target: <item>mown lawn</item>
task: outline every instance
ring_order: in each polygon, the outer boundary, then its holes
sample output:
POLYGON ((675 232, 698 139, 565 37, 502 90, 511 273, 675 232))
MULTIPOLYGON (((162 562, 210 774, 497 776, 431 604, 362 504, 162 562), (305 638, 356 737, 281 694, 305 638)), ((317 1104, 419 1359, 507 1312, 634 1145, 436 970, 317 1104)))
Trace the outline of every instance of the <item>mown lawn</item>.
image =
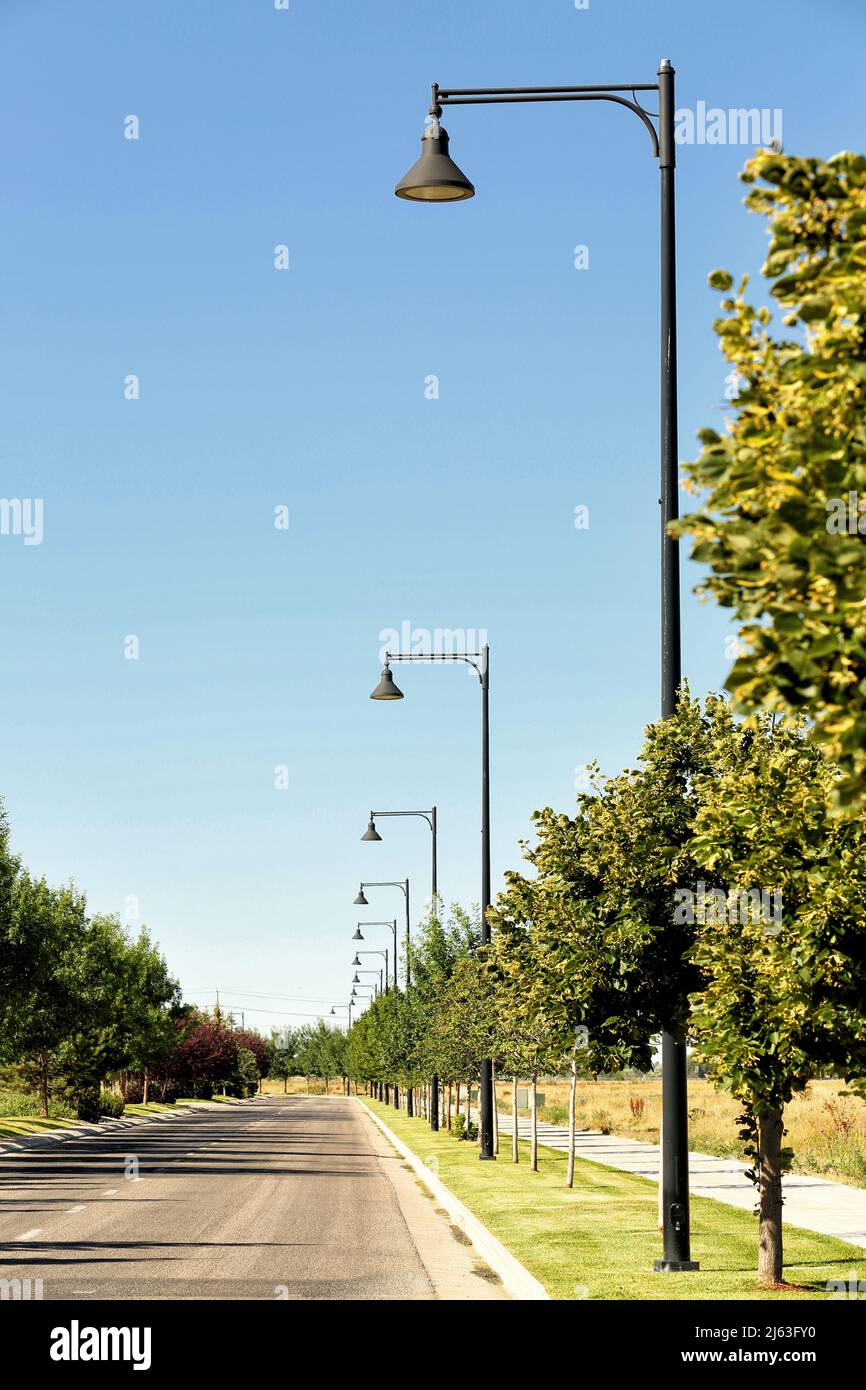
POLYGON ((785 1228, 785 1280, 794 1289, 765 1290, 756 1285, 757 1225, 750 1215, 703 1197, 692 1199, 692 1257, 701 1263, 699 1273, 654 1275, 651 1264, 661 1253, 656 1185, 646 1179, 577 1159, 574 1188, 565 1188, 566 1154, 540 1147, 538 1174, 529 1171, 528 1144, 521 1142, 519 1166, 510 1161, 510 1144, 495 1163, 479 1163, 476 1145, 457 1141, 447 1132, 432 1133, 425 1121, 364 1097, 364 1102, 409 1146, 557 1299, 660 1300, 763 1300, 828 1299, 827 1280, 865 1276, 866 1252, 841 1241, 789 1227, 785 1228))

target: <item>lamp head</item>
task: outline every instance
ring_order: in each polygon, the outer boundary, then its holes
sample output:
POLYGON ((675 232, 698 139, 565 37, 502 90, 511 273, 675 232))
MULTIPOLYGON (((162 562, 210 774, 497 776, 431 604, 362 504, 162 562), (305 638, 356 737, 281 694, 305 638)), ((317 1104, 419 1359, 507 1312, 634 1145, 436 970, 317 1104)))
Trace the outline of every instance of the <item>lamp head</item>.
POLYGON ((403 694, 395 684, 388 662, 386 662, 381 673, 380 681, 369 697, 374 700, 396 700, 404 698, 403 694))
POLYGON ((353 901, 353 905, 361 905, 365 906, 369 905, 368 901, 365 896, 363 891, 363 887, 361 887, 356 897, 353 901))
POLYGON ((367 829, 361 838, 363 842, 376 842, 381 841, 381 837, 377 831, 372 815, 369 820, 367 829))
POLYGON ((361 941, 365 939, 361 931, 359 925, 356 930, 351 939, 354 941, 361 941))
POLYGON ((447 132, 439 123, 438 117, 422 133, 420 158, 396 185, 395 194, 402 199, 426 202, 444 202, 465 200, 474 196, 475 187, 449 156, 449 138, 447 132))

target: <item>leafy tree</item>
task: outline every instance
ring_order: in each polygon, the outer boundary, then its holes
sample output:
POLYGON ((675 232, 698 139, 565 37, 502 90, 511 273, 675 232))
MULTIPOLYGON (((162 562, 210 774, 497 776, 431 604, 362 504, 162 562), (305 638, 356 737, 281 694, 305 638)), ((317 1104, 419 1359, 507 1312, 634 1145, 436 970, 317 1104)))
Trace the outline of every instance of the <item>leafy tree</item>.
POLYGON ((752 1175, 759 1189, 759 1278, 768 1285, 782 1282, 782 1175, 791 1155, 782 1146, 785 1104, 812 1078, 833 1069, 854 1079, 866 1073, 866 841, 860 823, 842 820, 832 815, 832 797, 838 773, 817 748, 804 740, 802 726, 776 726, 764 715, 756 728, 726 731, 717 774, 702 780, 693 851, 699 863, 729 884, 727 899, 700 914, 693 957, 703 982, 695 998, 691 1027, 710 1074, 743 1102, 743 1132, 755 1162, 752 1175), (782 912, 757 911, 747 894, 760 888, 777 893, 782 912))
POLYGON ((271 1048, 268 1074, 284 1082, 284 1093, 287 1092, 287 1083, 289 1078, 299 1074, 300 1068, 298 1062, 298 1038, 297 1031, 289 1027, 279 1030, 273 1030, 271 1036, 271 1048))
POLYGON ((866 158, 845 151, 829 160, 798 158, 764 150, 748 162, 741 176, 750 187, 745 205, 768 219, 771 242, 763 272, 792 332, 788 338, 773 336, 769 309, 757 309, 745 299, 746 278, 733 295, 729 272, 714 271, 709 284, 726 294, 715 330, 740 388, 724 431, 701 430, 702 453, 685 471, 692 489, 706 491, 701 508, 675 525, 676 533, 694 536, 692 558, 710 565, 711 574, 701 588, 740 618, 742 650, 726 682, 741 711, 805 712, 813 724, 813 735, 843 770, 833 790, 835 802, 856 812, 866 798, 866 515, 860 516, 866 469, 866 158))
POLYGON ((15 972, 13 984, 0 997, 0 1048, 4 1060, 22 1061, 37 1081, 43 1117, 48 1115, 51 1081, 57 1070, 56 1050, 73 1032, 80 1017, 80 959, 87 928, 84 898, 71 886, 56 890, 22 870, 14 877, 9 894, 6 919, 0 922, 0 959, 8 952, 15 972))

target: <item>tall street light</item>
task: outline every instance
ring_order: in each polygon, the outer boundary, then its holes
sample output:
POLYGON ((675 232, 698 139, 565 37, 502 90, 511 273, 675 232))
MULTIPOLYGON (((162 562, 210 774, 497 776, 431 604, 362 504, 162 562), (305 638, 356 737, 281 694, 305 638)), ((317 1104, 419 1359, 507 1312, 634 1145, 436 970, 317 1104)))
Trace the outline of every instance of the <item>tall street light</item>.
MULTIPOLYGON (((391 661, 421 661, 428 663, 437 661, 464 662, 475 670, 480 682, 482 697, 481 839, 482 845, 481 878, 481 917, 482 943, 489 943, 491 934, 487 914, 491 899, 490 848, 489 665, 489 648, 485 643, 479 653, 444 654, 396 653, 386 652, 384 665, 378 685, 371 694, 370 699, 388 701, 405 698, 394 682, 390 666, 391 661)), ((493 1098, 492 1059, 483 1059, 481 1066, 480 1084, 481 1146, 479 1157, 486 1161, 495 1160, 493 1133, 493 1098)))
MULTIPOLYGON (((403 892, 405 900, 405 945, 406 979, 407 990, 411 982, 410 950, 411 944, 410 921, 410 903, 409 878, 402 881, 365 881, 360 884, 358 895, 353 901, 354 905, 369 906, 368 901, 363 891, 367 887, 389 886, 398 888, 403 892)), ((407 1116, 413 1116, 413 1100, 412 1089, 411 1085, 406 1088, 407 1098, 407 1116)), ((396 984, 396 940, 395 942, 395 986, 396 984)))
MULTIPOLYGON (((431 882, 431 912, 434 917, 439 918, 438 884, 437 875, 437 850, 438 828, 437 809, 434 805, 429 811, 418 810, 396 811, 371 811, 367 829, 361 838, 363 842, 381 842, 382 838, 376 827, 376 818, 412 817, 421 818, 428 824, 431 832, 432 849, 431 882)), ((431 1130, 439 1131, 438 1096, 439 1076, 434 1072, 431 1077, 430 1086, 431 1093, 430 1124, 431 1130)))
MULTIPOLYGON (((676 356, 674 68, 666 57, 657 70, 657 82, 621 85, 467 89, 446 89, 432 84, 431 124, 423 133, 420 158, 394 189, 399 198, 424 202, 462 201, 475 195, 474 185, 450 158, 447 134, 439 123, 444 105, 454 105, 601 100, 618 104, 635 113, 649 133, 652 154, 660 163, 660 287, 661 369, 660 430, 661 481, 661 718, 674 715, 681 676, 679 557, 677 542, 668 535, 668 526, 677 516, 677 360, 676 356), (636 94, 657 93, 658 113, 647 112, 636 94)), ((655 1262, 656 1271, 696 1270, 699 1264, 691 1260, 688 1169, 687 1062, 685 1041, 669 1028, 662 1032, 663 1095, 663 1258, 655 1262)))
POLYGON ((348 1008, 348 1023, 349 1029, 351 1029, 352 1023, 352 1000, 351 996, 348 1006, 344 1005, 335 1005, 330 1008, 330 1016, 336 1016, 337 1012, 342 1010, 348 1008))
MULTIPOLYGON (((391 919, 382 921, 357 922, 356 929, 350 940, 362 942, 365 938, 361 930, 362 927, 388 927, 392 932, 394 947, 393 982, 396 990, 397 987, 397 919, 391 919)), ((386 971, 386 983, 387 981, 387 969, 386 971)))
POLYGON ((438 834, 437 809, 434 805, 429 811, 417 810, 395 811, 371 811, 366 831, 361 837, 362 842, 382 842, 382 837, 376 826, 376 819, 389 818, 416 817, 424 819, 431 830, 432 844, 431 887, 431 908, 433 915, 438 917, 437 858, 437 838, 438 834))

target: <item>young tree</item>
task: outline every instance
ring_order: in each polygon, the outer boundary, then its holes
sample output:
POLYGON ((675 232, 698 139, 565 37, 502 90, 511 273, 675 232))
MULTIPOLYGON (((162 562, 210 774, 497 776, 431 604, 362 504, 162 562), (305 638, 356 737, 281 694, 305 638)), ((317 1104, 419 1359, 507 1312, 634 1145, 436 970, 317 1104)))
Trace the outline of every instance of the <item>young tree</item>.
POLYGON ((856 812, 866 798, 866 567, 864 563, 866 451, 866 158, 845 151, 826 161, 761 150, 747 164, 742 177, 750 187, 746 206, 768 218, 771 243, 762 271, 792 333, 786 338, 772 335, 770 312, 747 302, 745 278, 731 296, 732 276, 723 270, 710 275, 710 285, 726 294, 715 328, 737 391, 724 433, 703 429, 701 456, 685 469, 691 487, 707 493, 700 508, 671 529, 695 537, 692 558, 711 566, 703 589, 740 618, 742 650, 726 683, 741 710, 804 711, 812 722, 812 734, 842 769, 833 799, 856 812))
POLYGON ((832 799, 838 771, 795 725, 776 726, 764 715, 754 729, 735 730, 736 757, 719 758, 720 773, 702 780, 693 849, 699 863, 727 883, 728 893, 708 899, 699 915, 693 959, 703 983, 693 1000, 692 1029, 698 1040, 698 1055, 715 1078, 743 1102, 743 1130, 755 1161, 752 1175, 759 1191, 759 1279, 769 1285, 782 1282, 782 1176, 791 1153, 783 1147, 785 1105, 811 1079, 831 1069, 854 1080, 866 1073, 866 841, 861 824, 832 815, 832 799), (758 909, 758 891, 767 894, 758 909))

